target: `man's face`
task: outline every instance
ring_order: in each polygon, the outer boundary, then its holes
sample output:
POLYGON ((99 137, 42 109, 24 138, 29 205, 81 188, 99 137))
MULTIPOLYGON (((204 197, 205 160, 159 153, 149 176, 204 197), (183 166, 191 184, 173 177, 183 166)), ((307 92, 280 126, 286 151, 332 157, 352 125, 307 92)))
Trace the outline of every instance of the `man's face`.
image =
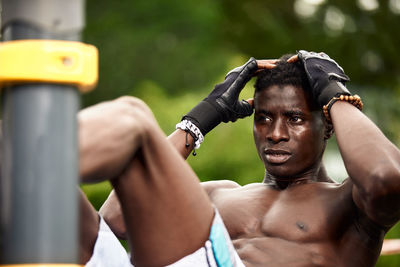
POLYGON ((303 89, 289 85, 279 86, 274 85, 258 92, 255 94, 254 105, 255 109, 253 133, 258 153, 265 166, 267 173, 277 178, 281 177, 285 179, 295 178, 307 173, 319 165, 325 147, 324 134, 325 127, 321 116, 321 112, 317 111, 311 111, 309 102, 303 89))

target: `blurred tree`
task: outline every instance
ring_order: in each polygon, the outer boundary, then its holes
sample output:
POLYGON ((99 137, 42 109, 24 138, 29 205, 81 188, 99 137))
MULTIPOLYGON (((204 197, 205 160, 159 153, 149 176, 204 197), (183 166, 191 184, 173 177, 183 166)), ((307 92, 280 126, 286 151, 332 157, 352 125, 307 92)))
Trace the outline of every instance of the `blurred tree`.
POLYGON ((397 28, 400 23, 399 1, 387 1, 361 0, 355 1, 291 0, 273 1, 254 0, 244 1, 221 0, 221 11, 223 12, 224 38, 231 41, 240 52, 258 57, 274 57, 286 53, 292 53, 299 49, 304 49, 314 51, 324 51, 339 62, 350 75, 353 81, 361 85, 374 85, 383 88, 399 89, 400 75, 399 54, 396 49, 400 46, 400 39, 397 28))
POLYGON ((135 94, 142 89, 136 86, 142 81, 149 80, 161 85, 171 94, 178 94, 186 90, 197 90, 205 86, 219 74, 221 69, 225 66, 226 58, 231 54, 227 48, 218 44, 221 40, 220 27, 220 17, 218 13, 218 8, 215 1, 209 0, 194 3, 174 0, 165 2, 161 0, 147 1, 94 1, 88 0, 87 5, 87 26, 85 32, 85 38, 87 42, 95 44, 100 50, 100 80, 98 89, 84 97, 84 104, 88 105, 106 99, 110 99, 130 92, 135 94))

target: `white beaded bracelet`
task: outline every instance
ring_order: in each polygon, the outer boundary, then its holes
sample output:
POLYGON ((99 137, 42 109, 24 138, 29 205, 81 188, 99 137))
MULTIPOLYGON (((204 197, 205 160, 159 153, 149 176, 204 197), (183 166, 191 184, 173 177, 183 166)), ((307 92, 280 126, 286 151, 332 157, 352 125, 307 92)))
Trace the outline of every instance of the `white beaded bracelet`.
POLYGON ((195 149, 198 149, 203 141, 204 141, 204 137, 203 135, 197 126, 190 121, 188 120, 182 120, 180 123, 176 124, 176 129, 180 129, 190 133, 190 134, 195 140, 195 149))

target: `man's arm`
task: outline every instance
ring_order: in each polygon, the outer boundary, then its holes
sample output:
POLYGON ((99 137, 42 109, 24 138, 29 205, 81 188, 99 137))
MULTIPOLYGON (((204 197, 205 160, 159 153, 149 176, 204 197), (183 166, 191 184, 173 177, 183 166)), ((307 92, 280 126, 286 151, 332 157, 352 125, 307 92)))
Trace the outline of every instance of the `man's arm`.
POLYGON ((184 158, 188 157, 195 146, 195 142, 199 146, 204 136, 215 127, 222 122, 235 122, 237 119, 244 118, 251 115, 253 111, 253 105, 251 100, 239 100, 240 93, 250 79, 259 71, 263 69, 271 69, 275 67, 276 60, 256 60, 252 58, 243 65, 234 69, 227 73, 224 82, 217 84, 207 97, 205 98, 182 118, 182 122, 177 125, 178 130, 171 134, 168 139, 181 154, 184 158))
MULTIPOLYGON (((202 101, 187 114, 184 118, 194 123, 202 131, 203 137, 211 130, 221 122, 235 121, 236 119, 251 115, 252 111, 252 101, 239 101, 238 97, 248 80, 252 78, 259 69, 274 68, 276 60, 260 60, 250 59, 246 64, 231 71, 227 74, 224 82, 215 86, 214 90, 202 101), (213 116, 208 115, 213 113, 213 116)), ((125 238, 126 229, 123 220, 121 209, 118 199, 113 190, 99 211, 105 220, 116 235, 121 238, 125 238)), ((191 134, 181 129, 178 129, 168 136, 168 140, 181 156, 185 159, 189 156, 193 149, 195 140, 191 134)))
POLYGON ((180 129, 177 129, 171 134, 167 137, 168 140, 184 159, 187 159, 189 156, 194 147, 194 139, 191 135, 180 129), (185 145, 189 143, 189 146, 185 145))
POLYGON ((356 108, 347 102, 337 101, 332 107, 330 113, 336 134, 339 147, 341 153, 348 173, 354 184, 353 193, 353 198, 356 204, 370 219, 384 227, 392 227, 400 218, 400 152, 398 148, 388 140, 375 124, 356 108))
MULTIPOLYGON (((298 54, 298 58, 303 64, 306 71, 315 103, 322 109, 327 120, 331 120, 336 134, 339 147, 347 171, 354 184, 352 192, 353 200, 360 210, 376 223, 387 229, 394 225, 400 218, 400 150, 388 140, 375 124, 356 108, 362 108, 362 104, 357 97, 353 97, 344 85, 349 79, 342 68, 325 53, 317 53, 300 50, 298 54)), ((294 61, 297 57, 292 57, 289 61, 294 61)))

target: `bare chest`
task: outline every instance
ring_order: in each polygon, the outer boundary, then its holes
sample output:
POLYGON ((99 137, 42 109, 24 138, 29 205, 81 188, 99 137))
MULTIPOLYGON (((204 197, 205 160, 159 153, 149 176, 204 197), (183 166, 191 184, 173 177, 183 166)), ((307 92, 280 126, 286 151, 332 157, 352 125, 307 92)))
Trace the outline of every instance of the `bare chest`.
POLYGON ((341 194, 340 190, 334 187, 322 188, 312 185, 302 185, 295 188, 282 191, 276 191, 266 187, 242 188, 243 192, 231 192, 227 191, 215 196, 213 200, 221 214, 232 239, 256 237, 270 237, 299 242, 320 242, 338 238, 345 230, 351 222, 348 215, 351 211, 345 197, 337 197, 341 194))
POLYGON ((264 185, 258 184, 228 190, 221 190, 210 197, 219 210, 230 235, 236 250, 246 266, 373 266, 377 259, 380 249, 381 239, 377 238, 371 239, 371 232, 360 226, 359 218, 351 196, 351 184, 343 185, 317 183, 301 185, 281 191, 274 190, 264 185))

